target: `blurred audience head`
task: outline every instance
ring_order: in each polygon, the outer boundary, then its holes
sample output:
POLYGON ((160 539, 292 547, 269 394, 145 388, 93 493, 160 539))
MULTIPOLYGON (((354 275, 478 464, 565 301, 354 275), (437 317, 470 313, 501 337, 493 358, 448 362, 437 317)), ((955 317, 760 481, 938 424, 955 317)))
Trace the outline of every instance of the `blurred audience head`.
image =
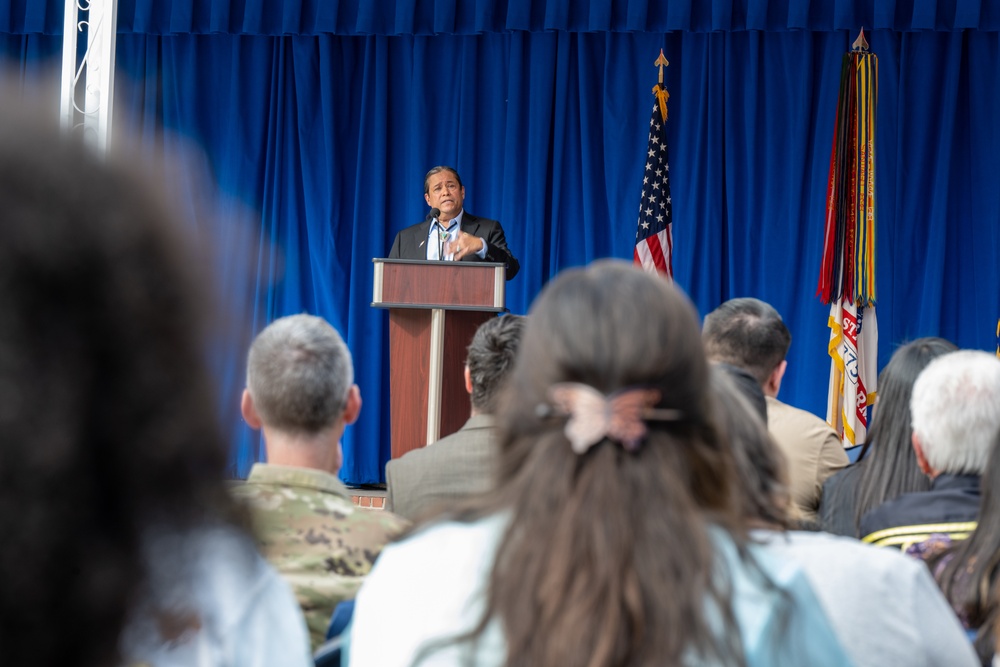
MULTIPOLYGON (((136 173, 135 163, 97 157, 75 141, 64 140, 55 128, 21 117, 7 106, 0 124, 0 529, 0 618, 0 653, 5 664, 105 666, 120 664, 119 637, 129 614, 143 601, 160 599, 143 546, 149 534, 183 534, 193 527, 236 517, 221 479, 227 453, 215 416, 217 400, 206 369, 203 342, 206 320, 190 258, 162 199, 136 173)), ((177 555, 168 549, 151 557, 172 565, 177 555)))
POLYGON ((931 477, 941 474, 982 474, 996 433, 1000 426, 1000 360, 995 355, 980 351, 962 350, 944 355, 931 361, 915 380, 911 401, 911 415, 914 447, 920 467, 931 477))
POLYGON ((929 488, 929 480, 919 467, 912 445, 912 434, 910 404, 914 383, 921 372, 933 360, 958 348, 943 338, 927 337, 917 339, 898 348, 878 377, 878 396, 873 408, 871 427, 863 456, 859 464, 861 469, 855 501, 855 526, 859 524, 862 516, 876 507, 905 493, 924 491, 929 488))
POLYGON ((496 409, 497 397, 514 364, 524 328, 525 317, 516 315, 507 315, 500 317, 491 318, 478 328, 468 348, 466 367, 467 388, 470 392, 473 411, 480 414, 493 414, 496 409))
POLYGON ((752 374, 764 389, 765 394, 772 397, 777 395, 786 365, 785 358, 791 343, 791 335, 780 315, 771 305, 754 298, 735 298, 725 302, 705 317, 702 334, 706 354, 711 361, 726 363, 745 369, 752 374))

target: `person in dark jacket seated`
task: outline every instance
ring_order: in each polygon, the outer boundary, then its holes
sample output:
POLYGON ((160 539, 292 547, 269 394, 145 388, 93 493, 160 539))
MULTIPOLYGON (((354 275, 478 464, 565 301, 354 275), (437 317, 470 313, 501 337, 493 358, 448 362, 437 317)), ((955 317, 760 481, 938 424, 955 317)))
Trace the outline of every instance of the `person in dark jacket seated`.
POLYGON ((828 478, 824 484, 820 512, 822 530, 840 535, 858 537, 860 519, 871 510, 906 493, 925 491, 930 488, 930 481, 919 467, 912 444, 912 434, 910 404, 914 381, 933 359, 958 349, 954 344, 942 338, 927 337, 917 339, 897 349, 878 377, 878 394, 872 417, 872 424, 858 462, 828 478))
POLYGON ((1000 552, 1000 448, 1000 430, 995 437, 988 463, 982 477, 982 498, 977 529, 966 539, 954 543, 945 535, 934 535, 927 541, 911 547, 908 553, 927 560, 937 582, 961 622, 974 638, 974 642, 982 664, 989 665, 995 650, 994 628, 1000 620, 1000 603, 995 594, 997 585, 1000 581, 1000 563, 997 556, 1000 552))
POLYGON ((1000 359, 982 351, 959 351, 941 356, 929 364, 915 382, 911 402, 913 446, 920 467, 931 480, 931 487, 928 491, 905 494, 871 511, 862 518, 859 531, 866 543, 904 548, 927 539, 934 533, 947 534, 953 539, 964 539, 976 526, 980 501, 979 475, 984 471, 995 433, 1000 426, 1000 359))

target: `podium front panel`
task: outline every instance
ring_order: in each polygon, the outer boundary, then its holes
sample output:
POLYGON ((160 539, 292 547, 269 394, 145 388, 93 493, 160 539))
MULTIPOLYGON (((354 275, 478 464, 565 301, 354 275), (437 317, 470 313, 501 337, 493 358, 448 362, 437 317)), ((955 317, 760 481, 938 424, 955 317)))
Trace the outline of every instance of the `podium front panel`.
POLYGON ((457 262, 402 260, 376 260, 373 300, 373 306, 387 308, 409 307, 426 308, 442 308, 452 310, 473 310, 498 312, 504 310, 505 296, 505 270, 502 264, 473 262, 457 262))
POLYGON ((372 306, 389 309, 390 342, 391 453, 392 459, 433 442, 460 429, 470 416, 470 396, 465 389, 464 368, 468 345, 480 325, 504 310, 505 288, 505 267, 498 263, 375 259, 372 306))
POLYGON ((411 450, 426 445, 428 393, 430 360, 431 319, 427 310, 392 309, 390 320, 391 455, 395 459, 411 450))

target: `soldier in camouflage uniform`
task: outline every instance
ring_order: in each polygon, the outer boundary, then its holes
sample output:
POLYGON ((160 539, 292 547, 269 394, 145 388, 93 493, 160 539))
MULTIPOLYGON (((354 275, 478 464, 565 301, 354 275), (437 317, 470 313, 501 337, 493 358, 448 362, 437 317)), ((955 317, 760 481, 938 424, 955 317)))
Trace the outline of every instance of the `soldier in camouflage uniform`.
POLYGON ((269 463, 254 464, 247 482, 234 487, 234 495, 250 504, 261 551, 293 587, 305 615, 314 649, 322 642, 334 607, 342 600, 353 598, 384 544, 405 527, 407 522, 389 512, 355 508, 344 484, 336 476, 342 461, 340 439, 347 424, 355 422, 361 407, 360 389, 354 384, 351 355, 338 333, 326 321, 305 314, 278 319, 256 337, 249 354, 247 387, 243 394, 242 413, 248 424, 263 431, 269 463))

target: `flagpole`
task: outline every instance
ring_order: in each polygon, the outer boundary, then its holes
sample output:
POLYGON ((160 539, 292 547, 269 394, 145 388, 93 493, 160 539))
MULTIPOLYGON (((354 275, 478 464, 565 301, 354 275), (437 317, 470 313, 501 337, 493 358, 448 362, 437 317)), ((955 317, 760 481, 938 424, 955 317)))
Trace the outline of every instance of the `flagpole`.
POLYGON ((653 93, 656 95, 663 121, 664 123, 668 118, 667 101, 670 97, 664 85, 664 67, 669 66, 669 62, 666 58, 661 48, 658 59, 653 64, 658 67, 658 84, 653 89, 653 93))
POLYGON ((647 272, 660 274, 670 280, 673 276, 672 263, 673 242, 672 233, 672 201, 670 189, 666 123, 668 117, 667 104, 669 97, 664 81, 664 69, 670 65, 661 48, 659 55, 654 64, 658 69, 658 82, 652 89, 655 100, 652 106, 646 150, 633 262, 647 272))

